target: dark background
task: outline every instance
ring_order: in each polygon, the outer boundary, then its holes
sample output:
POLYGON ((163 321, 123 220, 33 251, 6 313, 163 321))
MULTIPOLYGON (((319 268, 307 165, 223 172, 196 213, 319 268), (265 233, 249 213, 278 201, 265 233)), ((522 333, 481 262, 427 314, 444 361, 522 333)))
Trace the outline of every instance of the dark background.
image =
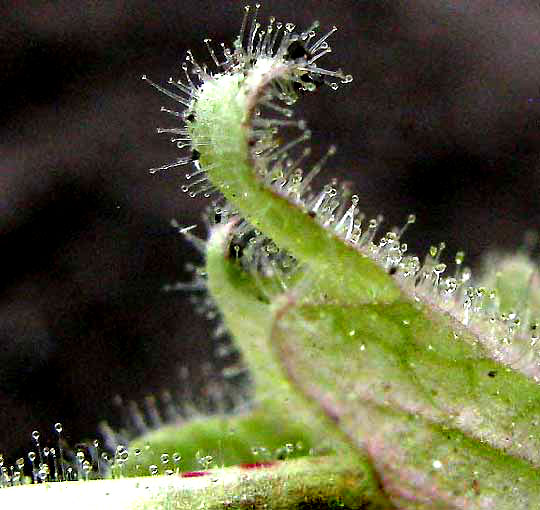
MULTIPOLYGON (((143 72, 160 83, 176 73, 188 47, 209 62, 201 39, 211 36, 216 43, 231 41, 238 32, 244 2, 228 1, 133 0, 33 2, 14 0, 0 7, 0 379, 0 449, 8 458, 31 448, 30 432, 37 428, 52 442, 52 425, 61 420, 71 442, 96 436, 98 422, 105 418, 118 427, 120 410, 111 403, 116 394, 141 402, 144 396, 179 386, 178 368, 187 365, 197 386, 207 377, 200 363, 213 358, 212 325, 195 314, 187 296, 162 292, 162 285, 190 278, 183 265, 198 256, 169 226, 171 217, 186 225, 198 222, 205 201, 189 199, 179 191, 183 180, 177 171, 151 176, 146 169, 176 159, 178 149, 154 133, 154 127, 174 124, 159 108, 173 105, 141 81, 143 72)), ((328 28, 335 24, 341 29, 331 40, 334 52, 323 60, 327 68, 342 67, 356 79, 336 92, 326 88, 299 106, 311 126, 316 153, 335 142, 340 148, 322 179, 335 175, 353 179, 366 215, 385 214, 388 226, 403 223, 408 213, 416 212, 418 223, 406 236, 411 250, 422 254, 431 243, 446 241, 449 260, 458 249, 467 251, 469 263, 477 266, 480 254, 489 248, 515 249, 522 243, 524 230, 539 226, 540 84, 540 7, 533 1, 303 1, 265 1, 261 13, 305 27, 315 18, 328 28)))

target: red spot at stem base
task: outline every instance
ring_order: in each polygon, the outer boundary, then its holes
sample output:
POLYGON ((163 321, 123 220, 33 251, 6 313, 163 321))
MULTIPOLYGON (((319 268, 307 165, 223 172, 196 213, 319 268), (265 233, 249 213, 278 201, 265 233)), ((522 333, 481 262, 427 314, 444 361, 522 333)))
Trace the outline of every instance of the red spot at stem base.
POLYGON ((249 463, 240 464, 240 467, 244 469, 252 469, 265 468, 270 467, 276 464, 276 462, 268 461, 263 462, 249 463))
POLYGON ((189 471, 191 472, 187 472, 181 473, 181 475, 180 476, 184 478, 199 477, 201 477, 209 474, 209 472, 205 471, 189 471))

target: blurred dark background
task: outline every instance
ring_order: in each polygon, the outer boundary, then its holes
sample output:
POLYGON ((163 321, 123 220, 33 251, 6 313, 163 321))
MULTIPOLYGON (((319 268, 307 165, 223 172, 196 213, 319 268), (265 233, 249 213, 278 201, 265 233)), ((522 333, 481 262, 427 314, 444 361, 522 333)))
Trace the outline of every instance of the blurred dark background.
MULTIPOLYGON (((0 450, 8 458, 32 447, 30 432, 36 428, 53 440, 52 425, 60 420, 70 441, 95 437, 99 420, 106 419, 118 427, 118 408, 112 403, 115 395, 141 402, 146 395, 179 385, 179 367, 188 366, 195 386, 207 377, 200 364, 213 358, 212 325, 194 313, 187 295, 162 292, 162 285, 189 278, 184 263, 197 260, 197 253, 169 227, 171 217, 186 225, 199 222, 204 201, 190 199, 180 192, 183 171, 149 175, 147 169, 176 159, 178 149, 154 133, 155 126, 172 126, 173 120, 158 110, 173 105, 139 79, 144 72, 160 83, 177 72, 188 48, 209 62, 202 40, 210 35, 216 43, 232 41, 239 29, 244 1, 123 0, 33 2, 14 0, 0 6, 0 312, 0 450)), ((266 0, 261 13, 305 27, 317 18, 324 29, 335 24, 341 29, 330 41, 335 51, 324 60, 326 68, 342 67, 356 78, 351 84, 306 97, 300 107, 312 130, 317 153, 333 142, 340 148, 322 179, 335 175, 352 179, 368 217, 383 212, 389 226, 403 223, 408 213, 415 212, 419 220, 406 236, 411 250, 423 253, 430 244, 447 241, 447 258, 464 248, 473 267, 486 249, 514 249, 522 243, 524 230, 539 226, 540 86, 540 8, 535 1, 382 1, 334 0, 330 2, 266 0)))

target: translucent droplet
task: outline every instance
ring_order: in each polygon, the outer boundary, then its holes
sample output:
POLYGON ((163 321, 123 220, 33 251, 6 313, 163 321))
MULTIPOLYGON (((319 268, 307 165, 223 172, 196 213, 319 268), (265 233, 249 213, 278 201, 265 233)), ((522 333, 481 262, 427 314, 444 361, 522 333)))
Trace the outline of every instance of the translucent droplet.
POLYGON ((442 283, 442 289, 444 294, 448 296, 453 294, 457 289, 458 284, 456 279, 454 278, 446 278, 442 283))
POLYGON ((197 452, 196 456, 199 464, 206 470, 209 469, 213 461, 213 457, 209 455, 201 457, 199 452, 197 452))
POLYGON ((142 452, 140 448, 135 448, 134 452, 135 456, 140 456, 142 452))
POLYGON ((32 438, 36 441, 38 441, 40 436, 40 435, 39 431, 35 430, 32 433, 32 438))
POLYGON ((163 464, 167 464, 169 461, 169 455, 167 453, 163 453, 160 457, 161 463, 163 464))
POLYGON ((63 428, 62 424, 58 422, 58 423, 55 424, 54 427, 57 433, 61 433, 63 429, 63 428))
POLYGON ((173 460, 175 463, 179 463, 180 462, 182 458, 180 454, 176 452, 173 455, 173 460))
POLYGON ((279 248, 278 247, 275 243, 271 242, 266 246, 266 251, 270 254, 276 254, 279 252, 279 248))
POLYGON ((433 268, 433 272, 434 272, 438 275, 442 273, 446 270, 446 264, 442 263, 439 264, 438 264, 433 268))
POLYGON ((156 465, 150 465, 149 468, 149 473, 152 475, 157 475, 158 473, 158 466, 156 465))
POLYGON ((49 474, 49 468, 47 464, 42 464, 38 472, 38 476, 41 481, 45 481, 47 478, 49 474))
POLYGON ((34 461, 36 457, 36 453, 32 451, 31 451, 28 453, 28 457, 31 462, 35 462, 34 461))

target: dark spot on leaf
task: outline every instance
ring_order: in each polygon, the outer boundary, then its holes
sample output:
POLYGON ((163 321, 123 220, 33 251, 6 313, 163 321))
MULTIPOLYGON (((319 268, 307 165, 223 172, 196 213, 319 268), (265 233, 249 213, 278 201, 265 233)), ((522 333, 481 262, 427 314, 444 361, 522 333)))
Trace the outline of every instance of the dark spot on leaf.
POLYGON ((191 157, 192 161, 196 161, 199 160, 200 156, 200 152, 193 148, 191 157))
POLYGON ((196 117, 194 113, 191 113, 189 114, 185 117, 187 121, 192 122, 194 122, 196 117))
POLYGON ((279 460, 286 460, 287 458, 288 453, 286 449, 285 448, 281 448, 276 451, 276 458, 279 460))
POLYGON ((488 374, 489 377, 493 378, 497 375, 497 371, 489 371, 488 374))

